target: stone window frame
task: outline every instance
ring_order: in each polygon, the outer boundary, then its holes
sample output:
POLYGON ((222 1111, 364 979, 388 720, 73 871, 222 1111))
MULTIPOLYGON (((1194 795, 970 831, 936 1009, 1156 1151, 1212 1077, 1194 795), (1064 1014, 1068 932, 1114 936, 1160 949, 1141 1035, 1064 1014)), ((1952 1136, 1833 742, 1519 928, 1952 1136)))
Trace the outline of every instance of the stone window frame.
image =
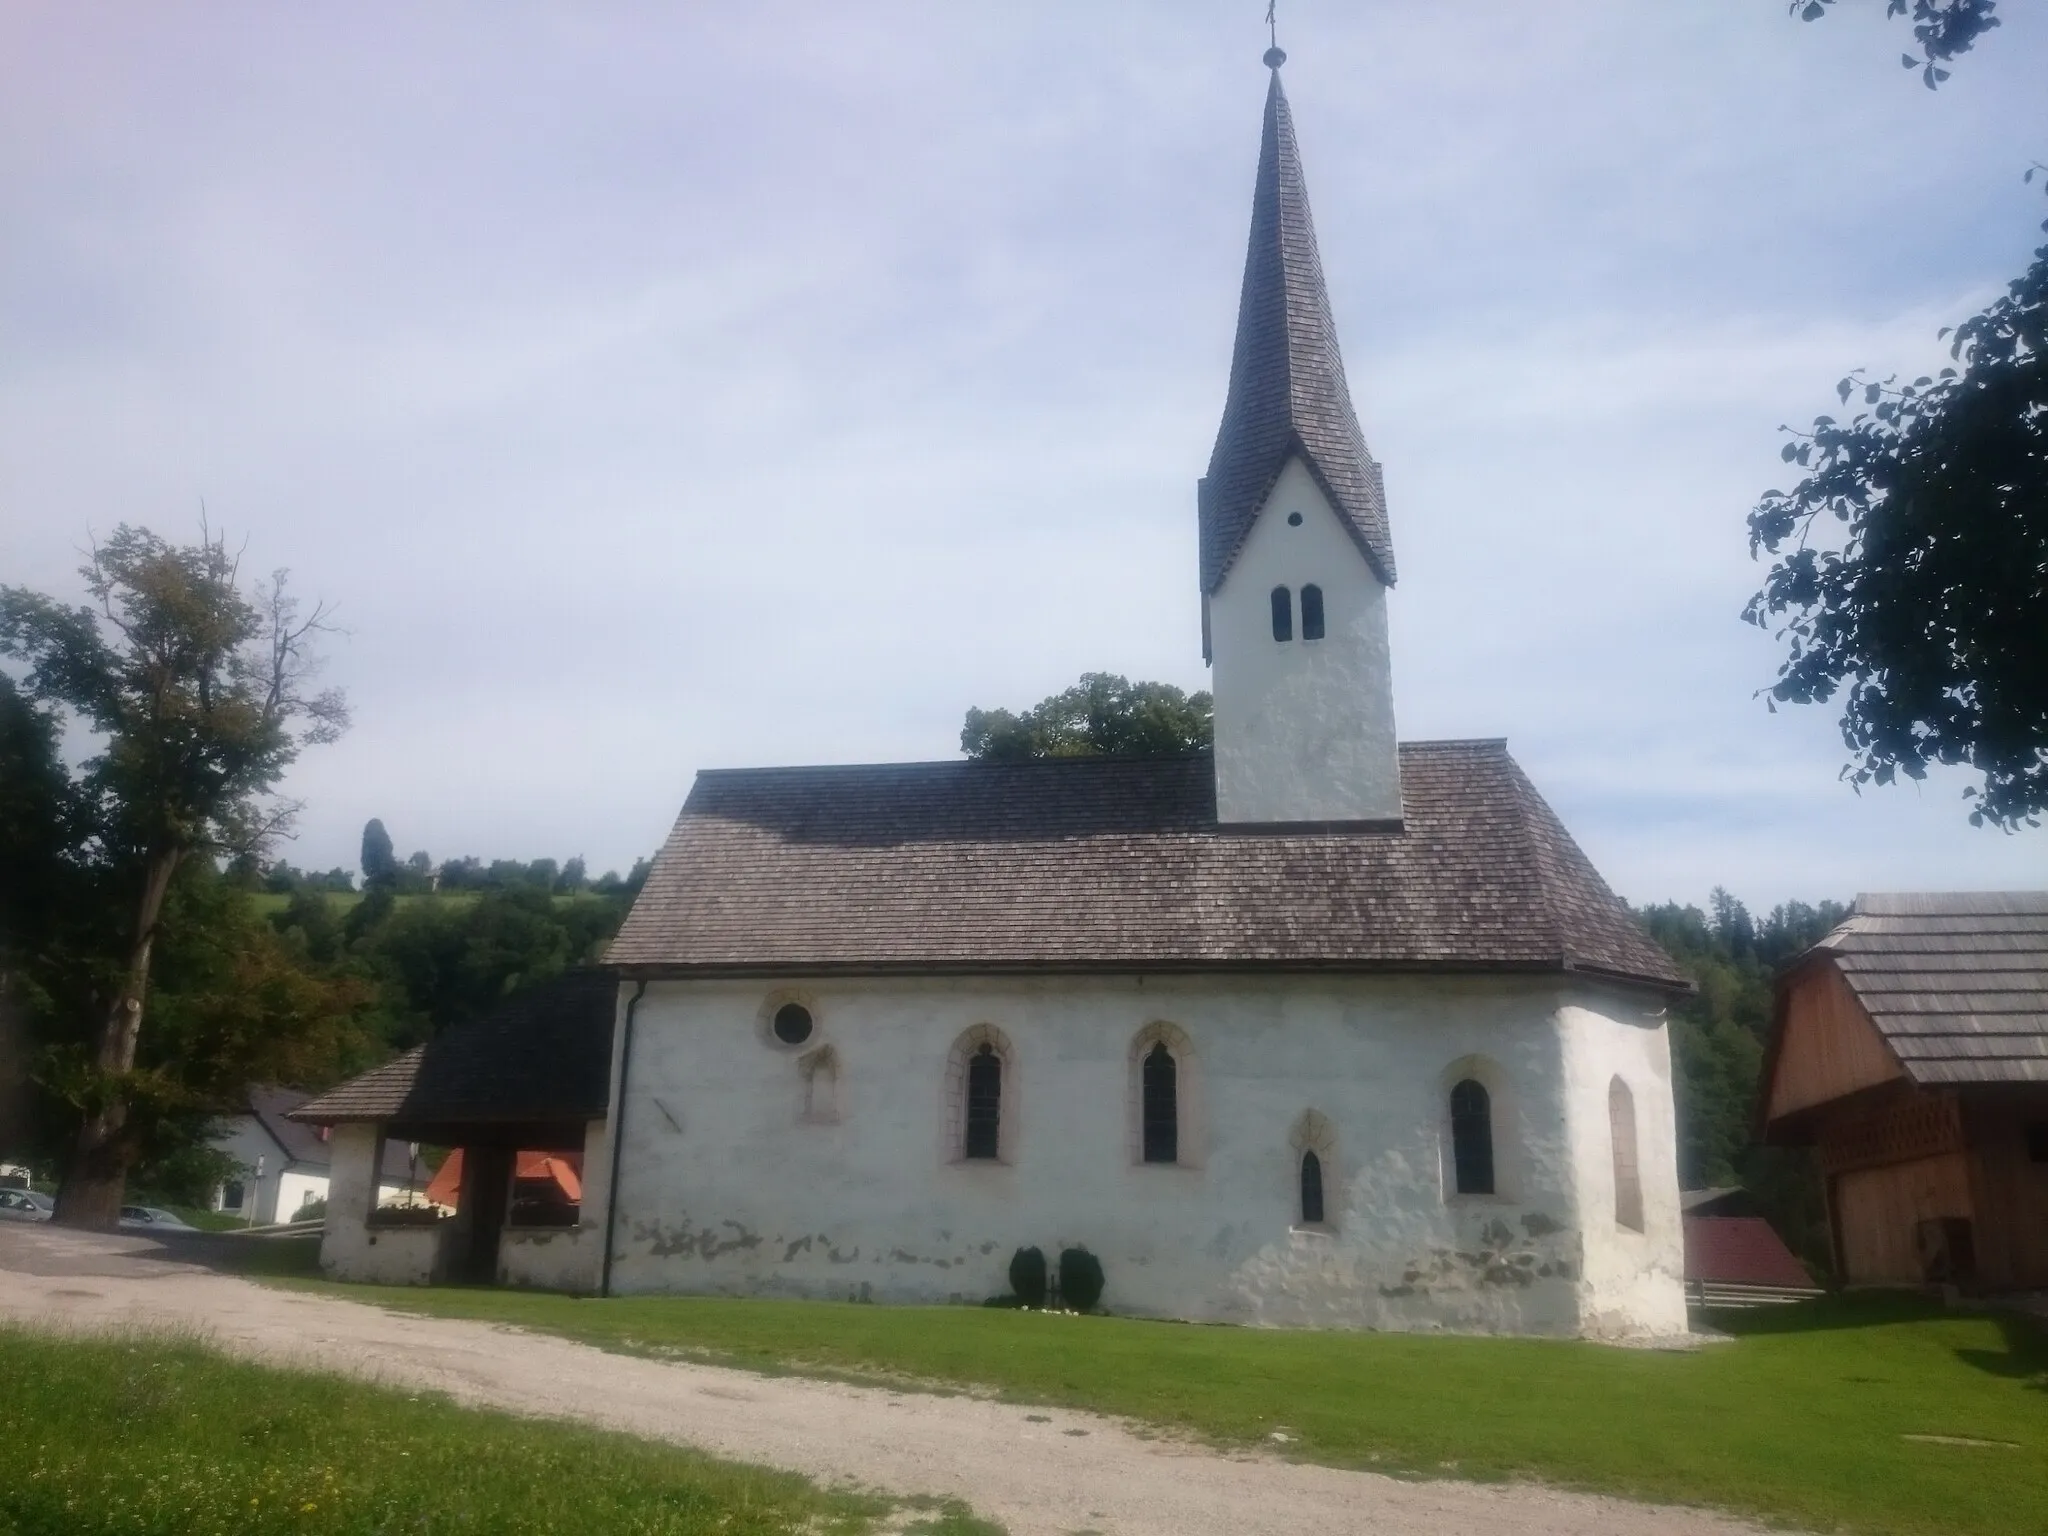
POLYGON ((1291 1186, 1290 1200, 1295 1214, 1290 1228, 1297 1231, 1335 1233, 1340 1226, 1341 1202, 1332 1194, 1343 1190, 1338 1139, 1335 1127, 1320 1111, 1310 1108, 1297 1118, 1289 1134, 1291 1186), (1306 1221, 1301 1206, 1302 1166, 1306 1155, 1312 1152, 1317 1156, 1322 1190, 1323 1218, 1315 1222, 1306 1221))
POLYGON ((786 1055, 798 1056, 819 1050, 826 1042, 825 1019, 814 994, 807 990, 784 988, 766 993, 757 1013, 756 1035, 768 1049, 786 1055), (792 1003, 800 1005, 809 1013, 812 1023, 811 1033, 802 1041, 794 1043, 783 1041, 774 1032, 774 1018, 781 1008, 792 1003))
POLYGON ((1439 1076, 1436 1096, 1438 1127, 1441 1196, 1447 1205, 1511 1206, 1519 1201, 1523 1173, 1519 1102, 1511 1077, 1497 1061, 1481 1053, 1470 1053, 1450 1063, 1439 1076), (1451 1117, 1451 1093, 1458 1083, 1467 1079, 1476 1081, 1488 1092, 1494 1185, 1491 1193, 1460 1193, 1457 1188, 1456 1159, 1451 1117))
POLYGON ((968 1169, 1014 1166, 1019 1138, 1019 1076, 1015 1049, 1008 1035, 996 1024, 984 1022, 972 1025, 957 1036, 949 1052, 944 1081, 941 1160, 946 1165, 968 1169), (990 1046, 1001 1063, 1000 1097, 998 1101, 997 1156, 993 1159, 967 1157, 965 1145, 968 1060, 984 1045, 990 1046))
POLYGON ((1640 1124, 1632 1089, 1619 1073, 1610 1078, 1607 1097, 1616 1228, 1641 1235, 1646 1232, 1646 1226, 1640 1152, 1640 1124))
POLYGON ((1169 1020, 1151 1020, 1133 1035, 1127 1055, 1127 1160, 1140 1169, 1198 1169, 1203 1166, 1207 1127, 1202 1059, 1185 1029, 1169 1020), (1176 1159, 1172 1162, 1147 1162, 1144 1156, 1144 1107, 1143 1068, 1145 1058, 1157 1044, 1165 1044, 1176 1068, 1176 1159))

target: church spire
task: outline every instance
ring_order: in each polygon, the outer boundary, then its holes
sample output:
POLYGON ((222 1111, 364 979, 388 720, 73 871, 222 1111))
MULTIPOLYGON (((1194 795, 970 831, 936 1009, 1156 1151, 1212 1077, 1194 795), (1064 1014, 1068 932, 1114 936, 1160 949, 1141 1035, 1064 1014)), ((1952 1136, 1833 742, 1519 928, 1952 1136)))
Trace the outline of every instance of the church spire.
POLYGON ((1226 407, 1199 500, 1201 586, 1212 595, 1230 570, 1258 512, 1290 458, 1299 454, 1381 583, 1392 585, 1396 575, 1379 465, 1369 455, 1350 398, 1326 290, 1291 115, 1278 70, 1287 56, 1275 45, 1264 55, 1271 72, 1226 407))

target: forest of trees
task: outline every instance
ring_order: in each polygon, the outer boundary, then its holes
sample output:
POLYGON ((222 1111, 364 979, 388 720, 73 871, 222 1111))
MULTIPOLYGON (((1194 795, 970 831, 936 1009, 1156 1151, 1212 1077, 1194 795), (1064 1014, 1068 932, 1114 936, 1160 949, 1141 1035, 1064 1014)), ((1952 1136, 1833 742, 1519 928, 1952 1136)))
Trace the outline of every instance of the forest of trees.
POLYGON ((1670 1022, 1679 1126, 1679 1169, 1683 1188, 1740 1185, 1749 1189, 1788 1243, 1812 1264, 1827 1263, 1827 1239, 1819 1185, 1804 1153, 1755 1146, 1753 1133, 1759 1072, 1772 1021, 1774 975, 1786 962, 1814 944, 1847 915, 1847 907, 1834 901, 1786 903, 1757 920, 1739 900, 1717 887, 1706 910, 1669 904, 1638 910, 1640 921, 1697 985, 1697 996, 1672 1005, 1670 1022))

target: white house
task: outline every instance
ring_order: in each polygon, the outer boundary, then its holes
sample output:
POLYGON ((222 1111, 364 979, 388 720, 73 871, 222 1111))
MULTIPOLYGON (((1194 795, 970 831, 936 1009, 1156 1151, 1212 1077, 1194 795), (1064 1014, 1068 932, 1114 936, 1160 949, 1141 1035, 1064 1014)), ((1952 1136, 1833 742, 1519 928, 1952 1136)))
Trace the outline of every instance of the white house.
MULTIPOLYGON (((293 1221, 305 1208, 328 1199, 331 1151, 325 1130, 290 1119, 288 1114, 310 1099, 303 1091, 256 1084, 249 1089, 246 1110, 221 1121, 210 1145, 234 1158, 239 1173, 215 1188, 211 1202, 213 1210, 244 1219, 254 1225, 293 1221)), ((380 1200, 387 1201, 424 1186, 429 1171, 412 1163, 406 1146, 393 1141, 385 1151, 379 1188, 380 1200)))
POLYGON ((1250 1323, 1619 1337, 1685 1330, 1667 1000, 1686 983, 1608 889, 1498 740, 1396 743, 1386 604, 1396 573, 1383 487, 1350 403, 1275 49, 1227 403, 1198 504, 1201 637, 1215 677, 1215 750, 1185 757, 703 771, 606 961, 618 987, 600 1023, 588 998, 494 1022, 300 1111, 341 1125, 335 1145, 368 1166, 379 1136, 451 1132, 463 1061, 527 1055, 549 1009, 579 1088, 513 1085, 463 1132, 500 1146, 488 1184, 445 1232, 420 1236, 330 1225, 327 1262, 336 1273, 423 1280, 451 1270, 599 1290, 972 1302, 1001 1292, 1016 1249, 1084 1247, 1101 1260, 1115 1311, 1250 1323), (524 1137, 585 1153, 579 1225, 532 1245, 503 1223, 509 1162, 524 1137), (586 1081, 603 1035, 610 1085, 586 1081))

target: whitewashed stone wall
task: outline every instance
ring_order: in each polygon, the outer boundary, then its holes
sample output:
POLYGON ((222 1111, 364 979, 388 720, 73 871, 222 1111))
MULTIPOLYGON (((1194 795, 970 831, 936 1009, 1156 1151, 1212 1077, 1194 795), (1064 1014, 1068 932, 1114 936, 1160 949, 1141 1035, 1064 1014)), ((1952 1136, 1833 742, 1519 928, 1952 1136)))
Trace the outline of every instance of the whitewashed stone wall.
POLYGON ((1661 1012, 1604 1012, 1595 1000, 1576 1000, 1560 1012, 1578 1203, 1586 1236, 1583 1332, 1594 1337, 1682 1334, 1687 1327, 1683 1285, 1683 1227, 1676 1159, 1676 1123, 1669 1042, 1661 1012), (1612 1086, 1618 1079, 1626 1088, 1634 1119, 1643 1227, 1632 1231, 1617 1218, 1617 1159, 1609 1108, 1612 1086))
POLYGON ((651 983, 639 1008, 628 1091, 613 1274, 615 1290, 972 1302, 1007 1291, 1006 1267, 1016 1247, 1085 1245, 1103 1260, 1114 1311, 1279 1325, 1575 1334, 1682 1331, 1668 1068, 1661 1020, 1640 1000, 1516 978, 1135 977, 651 983), (1650 1230, 1621 1241, 1613 1230, 1604 1087, 1613 1070, 1639 1071, 1646 1170, 1662 1169, 1650 1230), (986 1164, 957 1158, 956 1043, 998 1037, 1005 1052, 1003 1160, 986 1164), (1182 1166, 1138 1161, 1135 1043, 1150 1030, 1182 1048, 1182 1166), (1472 1074, 1493 1092, 1498 1193, 1463 1197, 1450 1192, 1448 1088, 1472 1074), (1313 1144, 1325 1163, 1326 1221, 1310 1229, 1298 1220, 1299 1152, 1313 1144), (794 999, 813 1010, 816 1033, 800 1047, 778 1045, 766 1026, 775 1006, 794 999), (819 1111, 818 1053, 831 1051, 829 1110, 819 1111), (1580 1102, 1598 1078, 1597 1117, 1580 1102))
POLYGON ((1284 468, 1221 586, 1206 602, 1213 675, 1215 758, 1219 820, 1228 823, 1394 820, 1402 815, 1393 707, 1385 588, 1298 456, 1284 468), (1302 639, 1299 590, 1309 582, 1322 587, 1327 631, 1319 641, 1302 639), (1294 640, 1278 643, 1272 636, 1271 592, 1283 585, 1293 594, 1294 640), (1287 520, 1296 511, 1303 517, 1298 527, 1287 520))
POLYGON ((377 1226, 369 1217, 386 1192, 375 1186, 379 1138, 377 1126, 367 1124, 336 1125, 332 1138, 328 1203, 321 1248, 321 1269, 332 1278, 376 1284, 410 1285, 427 1284, 444 1279, 456 1222, 444 1221, 433 1226, 377 1226))
POLYGON ((586 1294, 598 1290, 602 1257, 604 1201, 609 1162, 609 1122, 601 1120, 591 1123, 586 1132, 583 1162, 583 1195, 577 1225, 570 1227, 522 1227, 507 1224, 500 1236, 498 1261, 498 1282, 511 1286, 586 1294))

